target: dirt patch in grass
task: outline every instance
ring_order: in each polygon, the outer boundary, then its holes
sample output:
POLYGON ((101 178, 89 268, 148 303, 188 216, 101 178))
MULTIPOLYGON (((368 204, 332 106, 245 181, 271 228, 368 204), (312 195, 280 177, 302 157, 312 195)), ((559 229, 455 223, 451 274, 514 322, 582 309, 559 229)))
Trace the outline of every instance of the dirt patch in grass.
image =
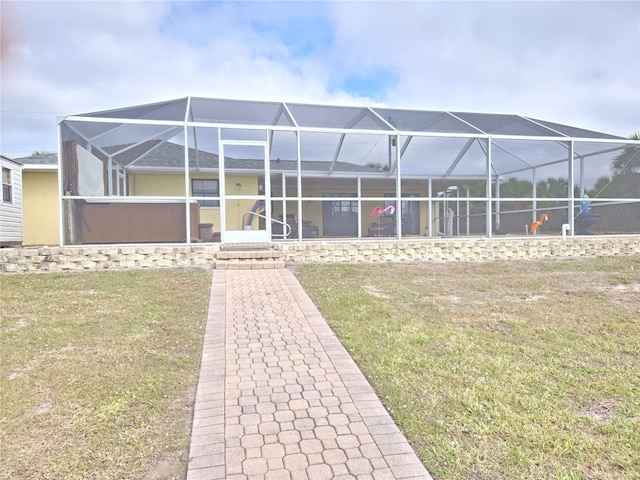
POLYGON ((545 261, 497 262, 470 264, 305 265, 297 273, 308 293, 375 388, 388 410, 409 438, 432 475, 438 479, 640 479, 640 456, 636 453, 640 438, 640 292, 635 288, 640 282, 640 257, 604 258, 545 261))
POLYGON ((99 272, 76 274, 0 276, 0 337, 2 345, 0 379, 0 477, 12 479, 112 479, 117 478, 176 479, 185 477, 194 389, 197 378, 211 277, 203 270, 159 270, 155 271, 99 272))
POLYGON ((379 290, 376 286, 370 285, 365 285, 364 287, 363 285, 363 289, 372 295, 379 298, 389 298, 389 296, 385 293, 379 290))

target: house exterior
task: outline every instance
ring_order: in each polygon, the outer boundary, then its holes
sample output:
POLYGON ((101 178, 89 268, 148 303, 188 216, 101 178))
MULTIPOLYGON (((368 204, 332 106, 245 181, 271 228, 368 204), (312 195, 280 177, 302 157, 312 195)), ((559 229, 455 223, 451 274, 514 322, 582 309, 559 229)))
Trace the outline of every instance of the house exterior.
POLYGON ((22 205, 23 227, 23 245, 58 245, 60 237, 59 232, 60 215, 59 210, 58 157, 56 153, 44 153, 16 159, 23 165, 22 172, 22 186, 23 196, 22 205))
POLYGON ((2 178, 2 195, 0 199, 0 246, 9 246, 22 244, 23 236, 22 187, 22 166, 19 162, 10 159, 4 156, 0 156, 0 162, 2 178))
POLYGON ((565 224, 571 236, 587 222, 590 233, 640 233, 640 193, 635 170, 622 173, 612 167, 639 153, 640 141, 515 115, 506 115, 248 101, 189 97, 183 99, 65 117, 59 124, 60 147, 56 158, 22 159, 28 181, 29 209, 25 203, 25 244, 52 244, 54 236, 61 245, 151 243, 325 241, 341 239, 491 237, 495 235, 530 235, 533 224, 547 218, 535 232, 539 235, 561 235, 565 224), (589 213, 581 207, 589 195, 589 213))

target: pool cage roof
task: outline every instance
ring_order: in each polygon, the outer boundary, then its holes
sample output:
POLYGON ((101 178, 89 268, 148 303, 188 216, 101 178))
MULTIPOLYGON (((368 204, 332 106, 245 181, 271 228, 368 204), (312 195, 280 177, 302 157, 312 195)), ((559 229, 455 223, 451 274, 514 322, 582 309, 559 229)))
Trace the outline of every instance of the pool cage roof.
MULTIPOLYGON (((486 176, 485 165, 475 171, 464 171, 465 163, 461 161, 472 147, 477 150, 477 159, 487 156, 485 139, 490 139, 495 145, 491 168, 494 175, 506 175, 554 163, 566 162, 568 158, 568 143, 573 142, 574 158, 587 157, 620 150, 631 145, 640 144, 618 136, 527 117, 521 115, 400 109, 381 107, 364 107, 187 97, 163 102, 68 116, 62 122, 65 138, 76 138, 91 146, 97 154, 117 161, 124 166, 153 166, 152 157, 162 159, 162 155, 149 155, 165 142, 184 144, 184 127, 199 128, 239 129, 247 132, 259 130, 304 132, 318 135, 334 134, 333 150, 319 158, 308 158, 302 153, 302 160, 316 161, 318 170, 328 174, 348 172, 349 156, 342 151, 349 145, 343 140, 351 134, 394 137, 400 141, 398 148, 400 160, 411 159, 411 154, 404 155, 422 140, 437 148, 439 143, 448 142, 444 156, 429 167, 403 168, 402 175, 413 173, 446 177, 463 174, 486 176), (343 168, 335 168, 342 162, 343 168)), ((198 163, 198 150, 211 153, 208 167, 217 168, 217 152, 187 140, 193 163, 198 163)), ((282 159, 285 165, 297 160, 294 154, 282 159)), ((394 174, 394 168, 389 168, 386 174, 394 174)), ((416 163, 424 161, 416 156, 416 163)))

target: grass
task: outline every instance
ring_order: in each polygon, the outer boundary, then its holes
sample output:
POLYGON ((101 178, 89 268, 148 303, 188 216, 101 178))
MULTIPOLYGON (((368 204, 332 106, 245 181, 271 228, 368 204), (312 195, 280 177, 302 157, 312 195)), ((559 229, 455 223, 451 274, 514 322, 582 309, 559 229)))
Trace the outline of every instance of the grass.
POLYGON ((77 274, 9 275, 0 277, 0 343, 0 477, 11 479, 104 479, 183 478, 186 468, 192 401, 197 377, 210 284, 210 276, 202 270, 159 270, 155 271, 99 272, 77 274))
POLYGON ((640 479, 640 257, 608 258, 547 261, 438 264, 336 265, 304 265, 297 271, 301 282, 345 346, 353 356, 433 476, 438 479, 640 479))

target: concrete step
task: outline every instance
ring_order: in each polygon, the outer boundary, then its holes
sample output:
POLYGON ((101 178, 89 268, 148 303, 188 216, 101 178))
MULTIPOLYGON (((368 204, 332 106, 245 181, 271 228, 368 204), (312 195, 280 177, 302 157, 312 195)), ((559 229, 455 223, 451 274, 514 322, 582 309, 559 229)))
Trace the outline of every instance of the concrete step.
POLYGON ((248 244, 226 244, 221 246, 221 250, 216 255, 215 268, 219 269, 232 270, 266 269, 285 268, 285 254, 283 251, 274 249, 272 245, 268 243, 250 243, 248 244))
POLYGON ((273 250, 273 245, 269 243, 232 243, 228 244, 222 244, 220 247, 220 251, 256 251, 273 250))
POLYGON ((243 250, 239 251, 233 250, 235 251, 219 251, 216 255, 217 260, 271 260, 284 258, 284 252, 275 250, 243 250))
POLYGON ((229 260, 217 260, 215 263, 215 268, 222 270, 249 270, 272 269, 278 269, 285 268, 285 261, 283 260, 268 259, 252 260, 246 260, 233 259, 229 260))

